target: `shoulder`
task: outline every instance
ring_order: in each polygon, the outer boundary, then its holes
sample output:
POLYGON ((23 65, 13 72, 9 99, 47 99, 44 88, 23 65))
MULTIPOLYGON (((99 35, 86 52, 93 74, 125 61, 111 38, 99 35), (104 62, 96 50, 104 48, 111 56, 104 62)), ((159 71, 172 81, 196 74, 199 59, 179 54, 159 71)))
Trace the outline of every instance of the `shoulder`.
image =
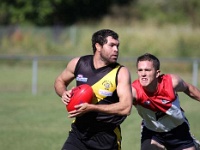
POLYGON ((139 91, 142 91, 139 80, 138 79, 134 80, 131 84, 132 92, 133 101, 133 105, 136 105, 137 104, 138 94, 139 96, 139 91))
POLYGON ((93 55, 83 55, 85 56, 76 57, 70 60, 69 64, 75 65, 80 61, 88 60, 93 58, 93 55))
POLYGON ((185 90, 186 89, 186 85, 184 80, 178 75, 174 74, 170 74, 170 76, 172 80, 172 84, 175 91, 181 91, 181 92, 185 90))
POLYGON ((75 66, 79 60, 80 58, 81 57, 76 57, 72 59, 71 59, 68 64, 68 66, 74 65, 75 66))
POLYGON ((93 57, 93 55, 85 55, 78 58, 82 59, 80 60, 86 60, 94 58, 93 57))
POLYGON ((121 78, 127 77, 130 78, 130 72, 128 68, 124 66, 120 66, 119 70, 118 71, 118 77, 121 78))
POLYGON ((134 89, 138 88, 140 85, 140 83, 138 79, 135 80, 131 83, 133 84, 131 84, 134 89))
POLYGON ((179 76, 175 74, 168 74, 169 77, 171 77, 172 83, 174 85, 178 84, 178 83, 183 81, 180 76, 179 76))
POLYGON ((116 80, 117 84, 124 84, 125 85, 126 84, 131 85, 131 76, 129 71, 128 68, 124 67, 125 66, 120 66, 118 70, 116 80))
POLYGON ((77 63, 80 64, 84 64, 82 65, 89 63, 91 63, 93 58, 93 55, 86 55, 79 57, 77 63))
POLYGON ((135 87, 133 86, 132 85, 132 90, 133 102, 136 103, 137 95, 137 91, 135 87))
POLYGON ((121 66, 120 67, 119 72, 124 73, 130 73, 128 68, 124 66, 119 65, 121 66))

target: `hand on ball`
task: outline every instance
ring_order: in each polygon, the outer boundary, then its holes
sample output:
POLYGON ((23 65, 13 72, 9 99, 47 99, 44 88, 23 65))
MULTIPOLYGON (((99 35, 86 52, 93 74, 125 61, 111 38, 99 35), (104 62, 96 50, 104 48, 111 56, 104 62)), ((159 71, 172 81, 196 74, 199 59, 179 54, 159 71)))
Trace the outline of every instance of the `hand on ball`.
POLYGON ((91 86, 87 84, 83 84, 79 86, 78 86, 73 89, 72 89, 71 93, 67 93, 68 98, 66 98, 66 107, 68 112, 72 111, 77 109, 79 104, 87 103, 91 103, 93 98, 93 90, 91 86), (70 95, 70 99, 69 97, 70 95))

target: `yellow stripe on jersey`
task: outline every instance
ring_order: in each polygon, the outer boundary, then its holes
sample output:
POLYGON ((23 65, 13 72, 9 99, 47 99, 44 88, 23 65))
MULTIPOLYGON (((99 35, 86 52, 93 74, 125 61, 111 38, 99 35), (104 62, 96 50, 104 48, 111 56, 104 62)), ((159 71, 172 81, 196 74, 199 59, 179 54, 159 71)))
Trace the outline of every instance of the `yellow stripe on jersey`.
POLYGON ((117 72, 120 66, 118 65, 117 67, 112 70, 100 80, 93 85, 92 86, 93 92, 95 93, 96 97, 94 97, 92 103, 94 104, 102 100, 108 96, 112 96, 113 93, 116 89, 116 78, 117 72))
POLYGON ((119 128, 120 127, 116 127, 114 131, 115 135, 116 133, 117 138, 118 150, 121 150, 121 140, 122 142, 121 132, 119 128))

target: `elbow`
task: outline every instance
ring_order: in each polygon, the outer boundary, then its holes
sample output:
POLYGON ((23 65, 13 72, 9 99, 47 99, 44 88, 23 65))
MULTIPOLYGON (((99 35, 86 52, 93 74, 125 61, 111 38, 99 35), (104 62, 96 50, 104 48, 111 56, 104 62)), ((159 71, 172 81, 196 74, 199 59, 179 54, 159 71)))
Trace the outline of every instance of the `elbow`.
POLYGON ((132 106, 133 105, 131 105, 127 107, 121 111, 120 110, 120 115, 127 116, 129 116, 131 114, 132 106))
POLYGON ((54 82, 54 91, 60 96, 58 92, 57 83, 58 82, 54 82))
POLYGON ((131 108, 130 110, 126 112, 126 116, 129 116, 131 113, 131 108))
POLYGON ((123 111, 118 115, 125 116, 129 116, 131 113, 131 111, 123 111))
POLYGON ((57 78, 54 83, 54 90, 58 96, 62 97, 63 92, 65 91, 65 87, 64 87, 62 82, 57 78))

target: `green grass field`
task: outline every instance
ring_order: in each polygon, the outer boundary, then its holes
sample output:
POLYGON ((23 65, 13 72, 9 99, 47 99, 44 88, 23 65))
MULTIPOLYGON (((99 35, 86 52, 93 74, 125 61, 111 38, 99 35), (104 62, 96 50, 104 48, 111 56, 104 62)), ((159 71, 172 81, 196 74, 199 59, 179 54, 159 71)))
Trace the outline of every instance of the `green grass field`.
MULTIPOLYGON (((63 144, 66 139, 72 119, 69 120, 67 112, 59 97, 55 94, 53 86, 55 77, 64 69, 64 66, 56 67, 49 65, 40 66, 38 73, 38 91, 37 95, 32 95, 31 90, 31 66, 26 65, 22 66, 12 64, 11 66, 4 65, 0 65, 1 72, 0 75, 0 102, 1 106, 0 113, 0 149, 5 150, 5 149, 10 150, 60 150, 63 144)), ((122 125, 122 133, 123 137, 122 146, 122 150, 139 150, 140 144, 140 124, 141 120, 136 111, 133 107, 132 113, 125 121, 122 125)), ((186 115, 190 122, 192 134, 193 132, 197 138, 200 139, 199 121, 199 116, 198 111, 200 107, 199 103, 189 98, 182 94, 180 94, 182 107, 186 111, 186 115)), ((180 74, 189 79, 191 75, 186 74, 180 74)))

